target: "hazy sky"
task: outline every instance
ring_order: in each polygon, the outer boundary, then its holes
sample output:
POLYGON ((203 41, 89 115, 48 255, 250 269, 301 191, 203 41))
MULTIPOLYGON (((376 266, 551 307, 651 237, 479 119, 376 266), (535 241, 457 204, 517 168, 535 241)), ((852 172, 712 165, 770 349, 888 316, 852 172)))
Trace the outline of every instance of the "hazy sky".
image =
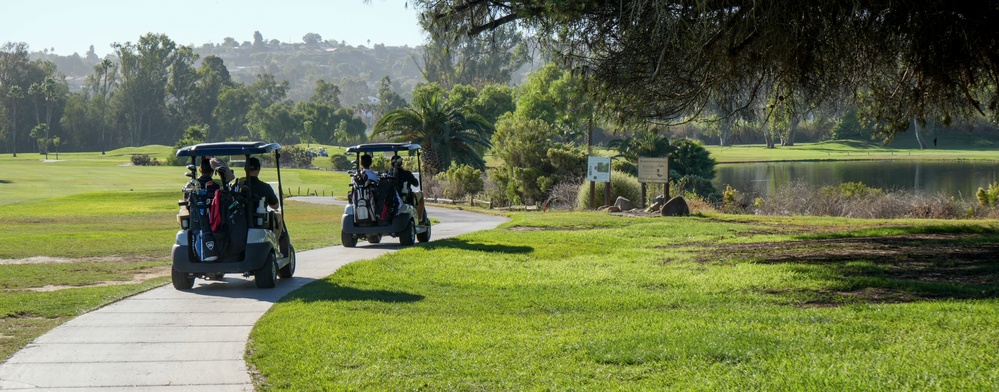
POLYGON ((92 44, 100 57, 111 52, 112 42, 136 42, 139 37, 149 32, 165 34, 178 44, 199 46, 205 43, 222 43, 225 37, 231 37, 240 42, 253 40, 253 31, 260 31, 266 41, 277 39, 283 42, 301 42, 304 34, 319 33, 323 39, 342 40, 353 46, 381 43, 391 46, 416 46, 424 43, 425 36, 417 21, 417 11, 405 0, 372 0, 367 4, 362 0, 67 0, 0 0, 0 11, 4 16, 0 26, 0 44, 12 41, 28 43, 30 52, 54 48, 57 54, 66 55, 76 52, 83 56, 92 44))

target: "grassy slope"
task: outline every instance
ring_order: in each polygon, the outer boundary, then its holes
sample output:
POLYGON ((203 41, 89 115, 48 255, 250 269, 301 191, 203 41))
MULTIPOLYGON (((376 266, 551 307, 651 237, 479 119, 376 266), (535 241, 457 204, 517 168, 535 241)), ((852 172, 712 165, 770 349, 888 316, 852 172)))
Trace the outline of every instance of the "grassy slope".
POLYGON ((575 214, 521 214, 502 228, 432 243, 342 268, 337 274, 307 286, 281 301, 258 323, 251 336, 248 359, 261 374, 261 390, 443 390, 635 390, 702 389, 717 390, 992 389, 999 381, 999 358, 995 354, 994 336, 999 332, 995 265, 979 260, 968 265, 990 281, 940 281, 933 278, 959 261, 938 257, 916 262, 859 255, 839 258, 827 255, 836 240, 847 256, 853 248, 867 249, 849 241, 879 241, 883 238, 912 237, 911 252, 938 255, 941 242, 917 240, 926 235, 962 237, 945 244, 966 243, 968 250, 999 239, 994 222, 972 223, 913 221, 873 221, 819 218, 767 218, 719 215, 673 219, 634 219, 579 212, 575 214), (799 246, 801 254, 776 251, 799 246))

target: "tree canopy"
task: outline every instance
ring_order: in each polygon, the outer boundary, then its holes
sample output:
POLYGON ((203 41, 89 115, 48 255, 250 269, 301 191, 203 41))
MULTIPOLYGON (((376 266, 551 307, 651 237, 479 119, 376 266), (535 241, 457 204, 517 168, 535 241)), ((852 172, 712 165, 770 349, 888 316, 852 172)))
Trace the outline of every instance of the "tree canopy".
POLYGON ((777 91, 791 90, 812 105, 828 101, 863 101, 889 133, 903 130, 914 120, 937 118, 946 121, 955 116, 988 115, 995 122, 999 111, 999 19, 999 2, 971 1, 899 1, 697 0, 586 0, 569 2, 558 0, 416 0, 425 23, 435 36, 454 37, 479 34, 512 24, 534 32, 541 45, 556 54, 556 59, 589 78, 591 90, 619 115, 671 122, 701 111, 710 101, 737 101, 732 113, 782 101, 777 91))

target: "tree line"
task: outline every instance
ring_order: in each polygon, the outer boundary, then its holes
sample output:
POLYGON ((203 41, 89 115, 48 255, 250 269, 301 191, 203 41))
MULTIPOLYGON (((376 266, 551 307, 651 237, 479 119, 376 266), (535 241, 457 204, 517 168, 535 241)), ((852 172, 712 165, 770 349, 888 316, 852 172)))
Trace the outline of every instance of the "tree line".
POLYGON ((312 95, 308 99, 294 102, 288 98, 289 83, 266 73, 258 74, 252 83, 234 82, 223 59, 213 54, 200 59, 191 47, 178 45, 165 35, 149 33, 137 41, 114 45, 114 55, 94 66, 81 92, 70 92, 66 79, 50 60, 30 60, 27 44, 6 42, 0 50, 0 128, 4 140, 3 153, 47 152, 58 138, 63 149, 71 151, 92 151, 153 144, 173 145, 189 126, 205 126, 207 140, 263 139, 285 142, 294 141, 345 144, 365 141, 373 113, 383 113, 403 105, 404 100, 391 90, 391 79, 386 76, 382 79, 379 94, 382 104, 369 104, 346 108, 341 103, 339 86, 322 80, 316 81, 312 95))

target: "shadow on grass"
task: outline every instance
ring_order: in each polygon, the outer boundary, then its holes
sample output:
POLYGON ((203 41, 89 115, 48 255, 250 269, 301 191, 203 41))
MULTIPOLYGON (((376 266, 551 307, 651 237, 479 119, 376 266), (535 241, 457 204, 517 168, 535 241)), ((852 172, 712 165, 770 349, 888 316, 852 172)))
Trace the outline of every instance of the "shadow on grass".
POLYGON ((425 250, 446 249, 455 249, 495 253, 520 254, 533 252, 535 248, 528 246, 515 246, 499 244, 487 244, 471 242, 462 239, 452 238, 433 241, 422 246, 425 250))
POLYGON ((739 260, 765 264, 787 264, 797 273, 810 279, 833 282, 824 288, 815 290, 771 290, 771 294, 788 295, 804 305, 821 306, 832 306, 849 303, 891 303, 948 299, 999 299, 999 264, 994 260, 999 251, 999 235, 993 230, 980 230, 953 228, 948 231, 935 226, 924 227, 901 228, 901 234, 865 237, 836 237, 785 242, 724 245, 717 246, 698 259, 702 261, 739 260))
POLYGON ((12 181, 3 179, 0 179, 0 184, 8 184, 12 183, 12 181))
POLYGON ((309 284, 281 301, 291 301, 318 302, 357 301, 372 301, 388 303, 411 303, 423 300, 425 296, 402 292, 382 290, 367 290, 338 285, 325 280, 319 280, 309 284))

